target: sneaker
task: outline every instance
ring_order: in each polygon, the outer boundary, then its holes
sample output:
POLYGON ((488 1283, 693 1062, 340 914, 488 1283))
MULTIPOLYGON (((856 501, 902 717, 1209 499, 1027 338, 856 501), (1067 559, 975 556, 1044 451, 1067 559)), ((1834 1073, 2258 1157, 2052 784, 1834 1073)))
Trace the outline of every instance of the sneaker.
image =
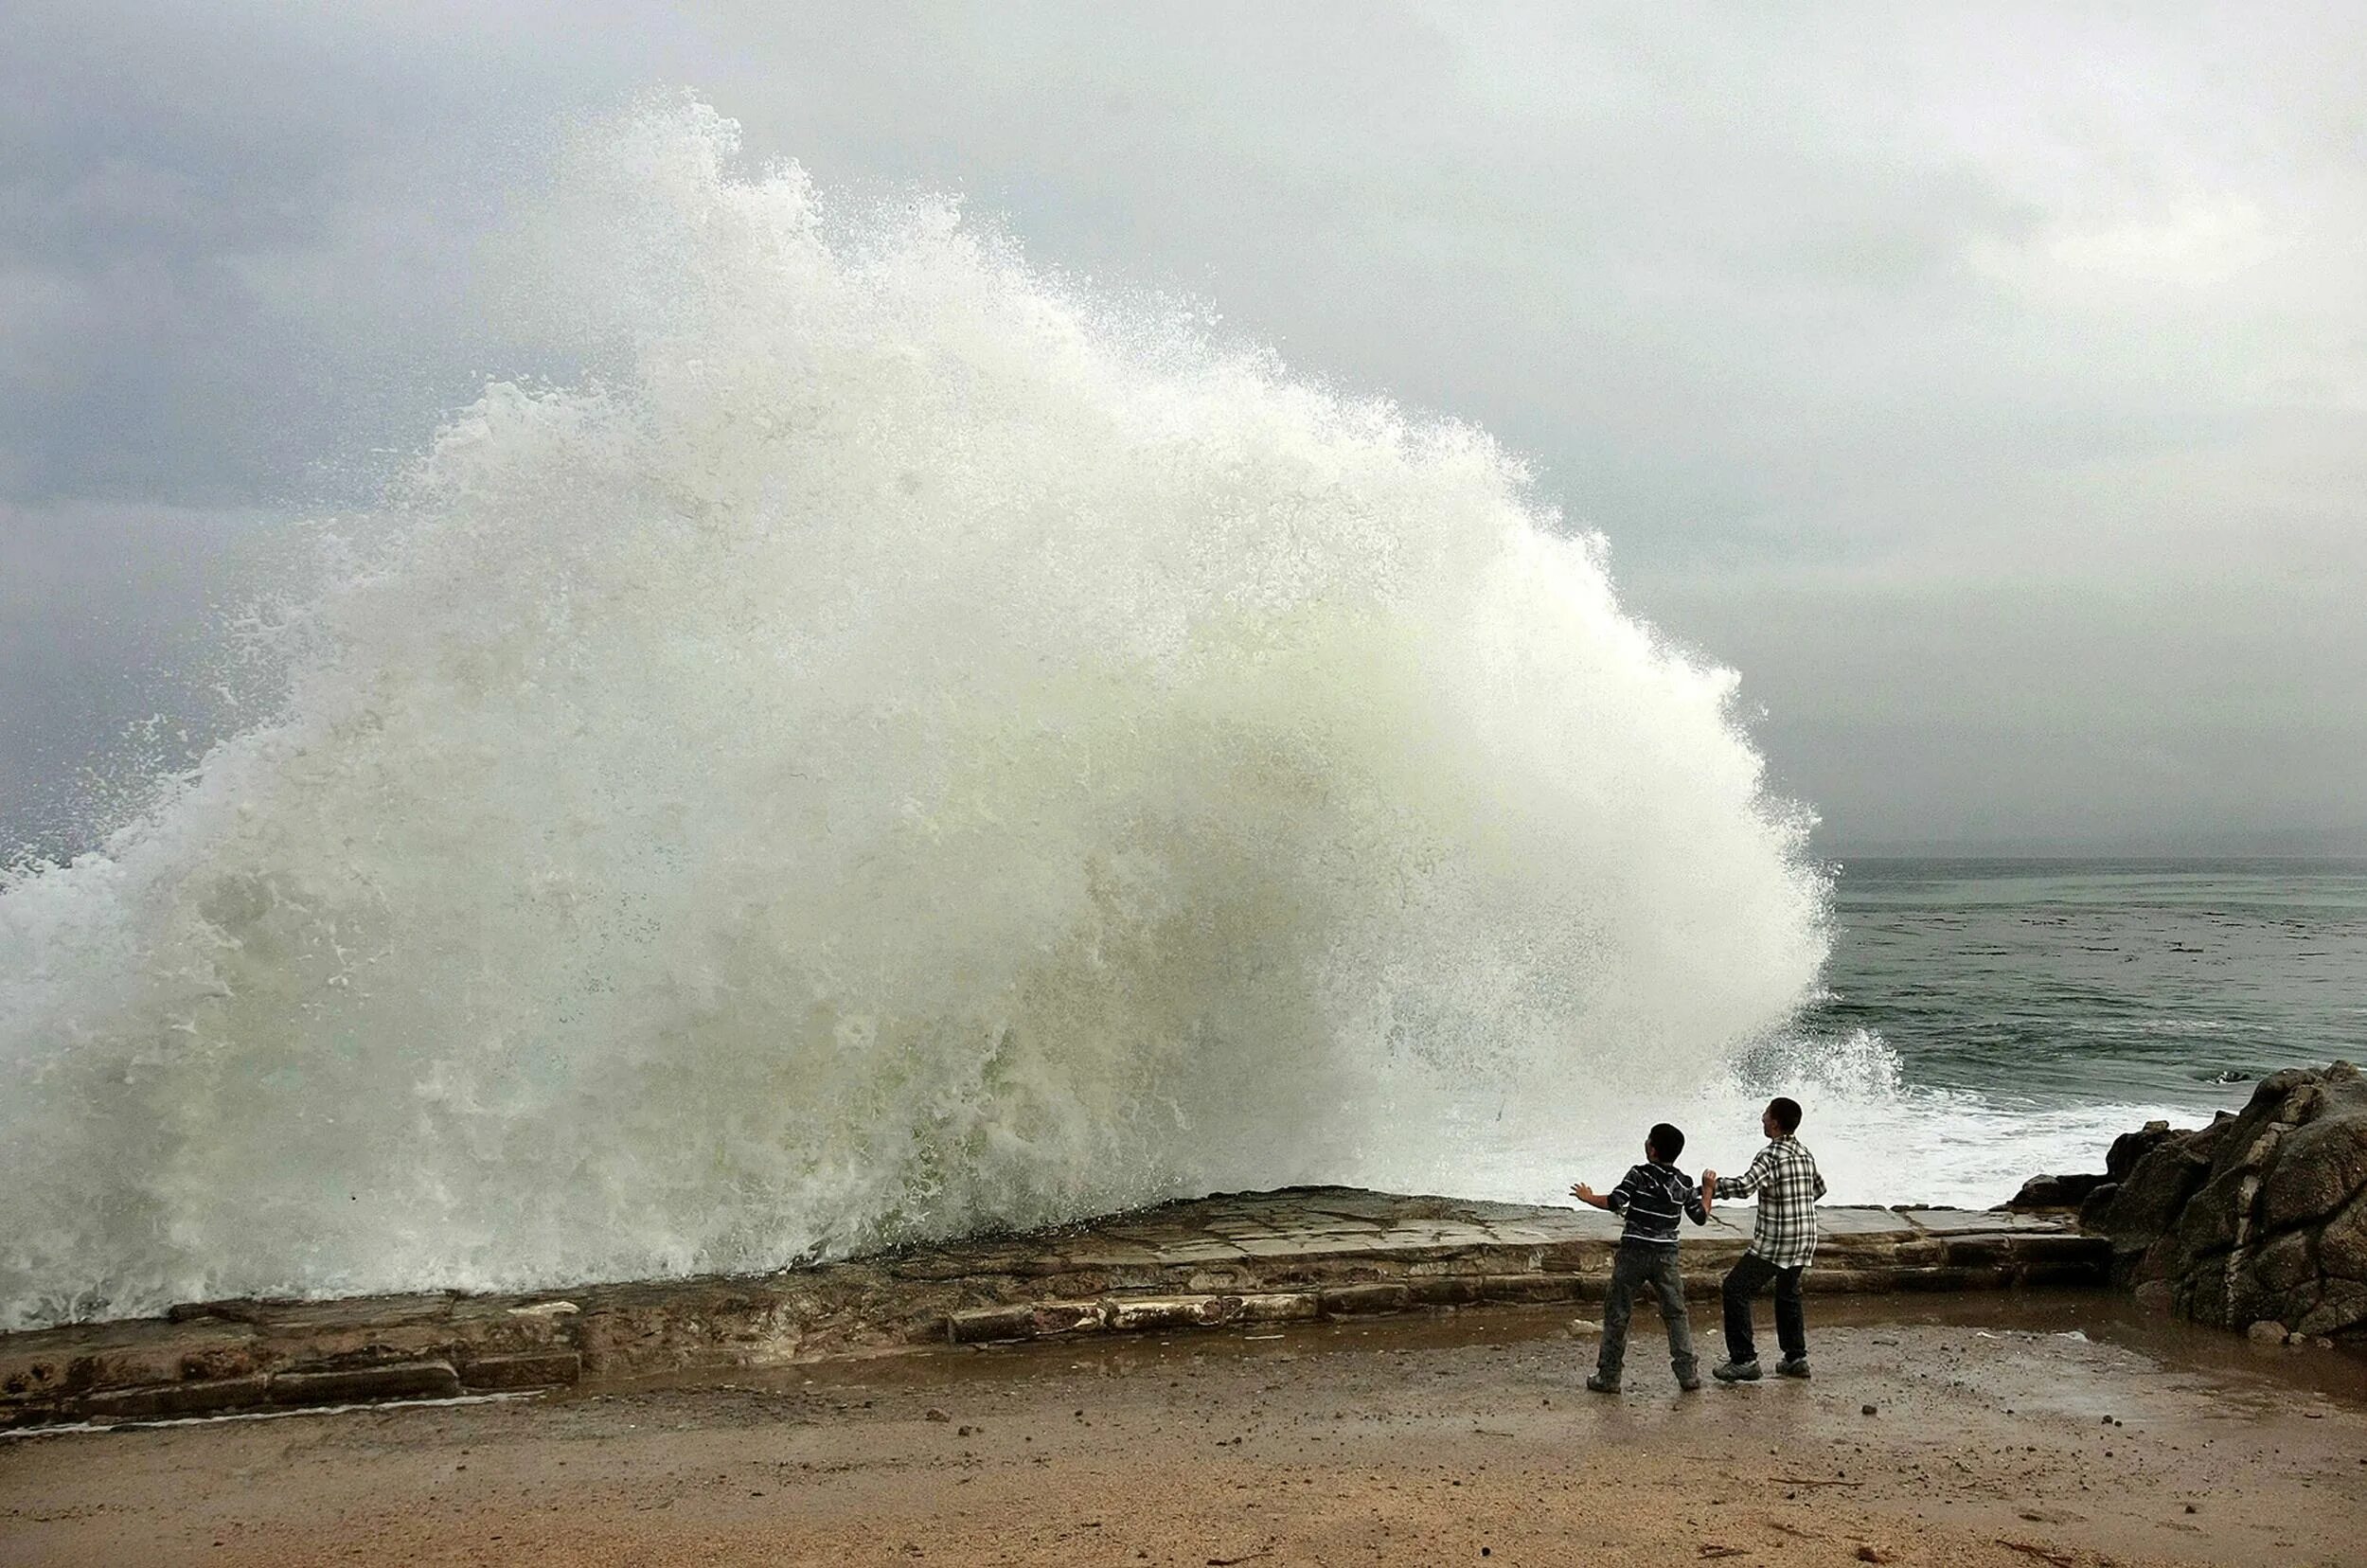
POLYGON ((1678 1385, 1681 1392, 1686 1393, 1699 1392, 1702 1386, 1701 1381, 1698 1375, 1679 1377, 1678 1385))
POLYGON ((1588 1375, 1585 1383, 1586 1388, 1593 1392, 1604 1394, 1616 1394, 1620 1392, 1620 1383, 1615 1380, 1605 1380, 1599 1372, 1588 1375))
POLYGON ((1805 1356, 1782 1358, 1775 1369, 1777 1376, 1807 1380, 1811 1377, 1809 1363, 1805 1356))
POLYGON ((1730 1361, 1719 1364, 1713 1369, 1713 1376, 1722 1381, 1730 1383, 1758 1381, 1762 1375, 1759 1363, 1755 1359, 1738 1363, 1730 1361))

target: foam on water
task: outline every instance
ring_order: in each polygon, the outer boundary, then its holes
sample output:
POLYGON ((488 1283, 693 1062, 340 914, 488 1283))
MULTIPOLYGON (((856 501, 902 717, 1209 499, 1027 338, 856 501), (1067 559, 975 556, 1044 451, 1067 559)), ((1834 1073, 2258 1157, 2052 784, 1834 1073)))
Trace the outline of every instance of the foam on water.
MULTIPOLYGON (((1730 1069, 1690 1084, 1671 1084, 1658 1104, 1688 1135, 1682 1166, 1737 1174, 1763 1144, 1759 1118, 1771 1090, 1799 1097, 1809 1115, 1801 1131, 1829 1185, 1827 1202, 1842 1204, 1911 1203, 1984 1208, 2002 1203, 2037 1172, 2098 1170, 2113 1138, 2157 1117, 2190 1126, 2207 1118, 2193 1107, 2121 1097, 2075 1100, 2018 1094, 2007 1086, 1984 1093, 1910 1082, 1892 1045, 1867 1030, 1838 1037, 1781 1033, 1744 1051, 1730 1069)), ((1643 1127, 1623 1128, 1611 1139, 1550 1135, 1528 1142, 1490 1135, 1484 1120, 1470 1129, 1467 1158, 1437 1167, 1427 1188, 1517 1203, 1561 1203, 1572 1179, 1584 1177, 1605 1185, 1638 1154, 1643 1127)))
POLYGON ((340 522, 351 560, 278 633, 291 677, 280 716, 226 742, 95 855, 11 875, 0 898, 0 1327, 139 1311, 194 1296, 479 1288, 758 1267, 902 1238, 1039 1221, 1188 1193, 1315 1180, 1434 1185, 1506 1149, 1623 1149, 1676 1085, 1712 1082, 1801 1006, 1826 951, 1826 887, 1731 712, 1733 676, 1678 655, 1621 609, 1593 542, 1569 536, 1485 435, 1291 380, 1266 355, 1212 346, 1184 312, 1112 303, 1042 276, 935 205, 864 222, 833 215, 796 170, 738 176, 730 126, 695 106, 643 114, 591 136, 540 223, 534 308, 580 321, 596 379, 563 387, 489 386, 376 514, 340 522))

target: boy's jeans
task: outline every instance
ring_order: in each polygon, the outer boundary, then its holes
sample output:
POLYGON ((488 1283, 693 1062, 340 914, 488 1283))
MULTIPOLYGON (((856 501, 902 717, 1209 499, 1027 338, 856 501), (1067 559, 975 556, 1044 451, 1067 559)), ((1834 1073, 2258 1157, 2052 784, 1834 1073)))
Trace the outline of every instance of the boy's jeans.
POLYGON ((1621 1375, 1633 1300, 1639 1289, 1648 1284, 1657 1293, 1669 1344, 1672 1368, 1681 1381, 1692 1381, 1698 1369, 1676 1246, 1624 1240, 1618 1248, 1605 1303, 1597 1372, 1605 1381, 1616 1382, 1621 1375))
POLYGON ((1753 1320, 1753 1299, 1771 1279, 1774 1283, 1774 1316, 1779 1345, 1788 1358, 1805 1358, 1806 1352, 1801 1279, 1805 1265, 1781 1268, 1754 1253, 1746 1253, 1725 1278, 1723 1285, 1724 1326, 1730 1361, 1738 1363, 1756 1360, 1753 1320))

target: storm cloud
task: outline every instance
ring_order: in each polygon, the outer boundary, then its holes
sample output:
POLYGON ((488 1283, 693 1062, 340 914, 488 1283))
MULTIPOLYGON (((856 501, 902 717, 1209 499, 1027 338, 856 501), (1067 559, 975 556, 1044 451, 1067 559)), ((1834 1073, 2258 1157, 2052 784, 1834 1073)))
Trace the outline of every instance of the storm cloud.
POLYGON ((2168 849, 2367 849, 2367 121, 2351 79, 2367 29, 2345 7, 2204 9, 1381 6, 419 5, 393 13, 258 4, 27 3, 13 8, 0 87, 0 840, 51 839, 103 817, 74 782, 151 756, 126 726, 236 722, 187 668, 209 615, 250 587, 261 539, 312 510, 357 503, 489 375, 566 375, 565 352, 518 310, 487 249, 573 123, 649 91, 688 86, 744 125, 750 159, 797 158, 825 185, 869 194, 952 189, 1044 266, 1198 300, 1308 374, 1480 422, 1531 460, 1541 497, 1608 540, 1622 589, 1669 637, 1734 666, 1779 787, 1814 804, 1835 849, 1895 844, 2168 849))

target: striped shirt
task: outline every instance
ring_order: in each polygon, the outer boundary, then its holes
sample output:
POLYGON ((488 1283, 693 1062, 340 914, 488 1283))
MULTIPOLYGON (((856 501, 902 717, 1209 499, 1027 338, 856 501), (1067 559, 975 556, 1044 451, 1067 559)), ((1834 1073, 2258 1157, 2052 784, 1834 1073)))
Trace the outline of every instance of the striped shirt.
POLYGON ((1741 1177, 1719 1176, 1715 1196, 1721 1199, 1758 1195, 1753 1238, 1747 1250, 1782 1269, 1806 1265, 1811 1260, 1819 1234, 1814 1204, 1827 1190, 1811 1152, 1789 1135, 1767 1144, 1741 1177))
POLYGON ((1695 1182, 1672 1166, 1656 1162, 1634 1166, 1605 1198, 1610 1211, 1625 1217, 1622 1241, 1636 1240, 1673 1247, 1677 1244, 1679 1215, 1685 1215, 1697 1225, 1707 1223, 1707 1211, 1695 1182))

